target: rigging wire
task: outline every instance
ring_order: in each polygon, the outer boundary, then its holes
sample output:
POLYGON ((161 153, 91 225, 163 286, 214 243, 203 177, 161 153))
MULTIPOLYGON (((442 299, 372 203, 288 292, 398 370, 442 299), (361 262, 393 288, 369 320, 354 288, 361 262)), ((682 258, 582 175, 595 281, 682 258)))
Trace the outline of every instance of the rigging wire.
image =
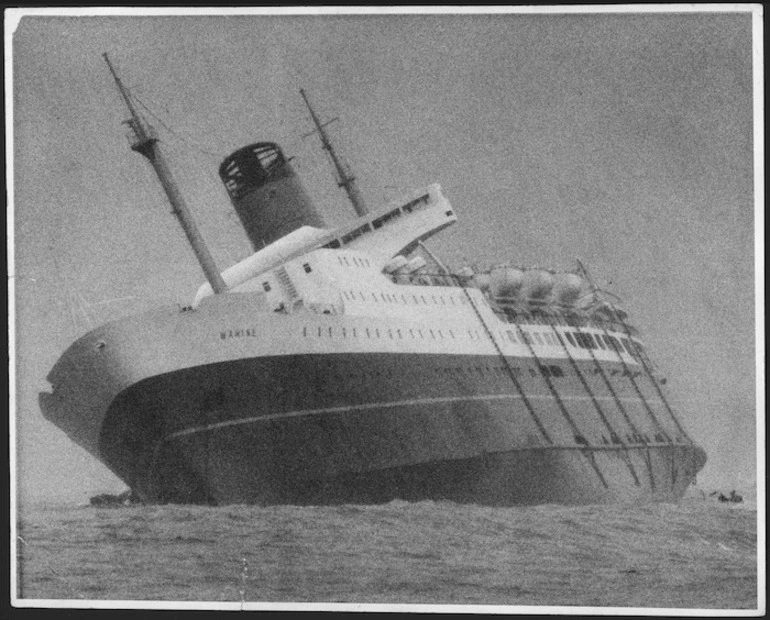
POLYGON ((205 149, 194 141, 186 137, 182 134, 174 130, 170 127, 139 98, 135 94, 131 93, 131 95, 141 106, 148 113, 164 128, 170 133, 196 150, 205 155, 216 158, 218 160, 223 158, 220 154, 214 153, 205 149))
MULTIPOLYGON (((199 144, 188 138, 180 132, 173 129, 157 114, 150 109, 147 104, 132 93, 132 95, 143 108, 172 136, 179 141, 168 140, 163 141, 169 151, 181 159, 183 157, 199 173, 197 178, 190 174, 190 170, 186 166, 178 168, 178 173, 192 185, 199 182, 200 177, 211 180, 211 187, 217 187, 221 189, 220 179, 213 171, 217 170, 223 156, 204 149, 199 144), (181 149, 179 142, 191 148, 181 149)), ((226 209, 225 214, 225 225, 219 231, 231 236, 242 230, 232 209, 226 209)), ((237 262, 232 253, 225 248, 223 251, 230 265, 237 262)))

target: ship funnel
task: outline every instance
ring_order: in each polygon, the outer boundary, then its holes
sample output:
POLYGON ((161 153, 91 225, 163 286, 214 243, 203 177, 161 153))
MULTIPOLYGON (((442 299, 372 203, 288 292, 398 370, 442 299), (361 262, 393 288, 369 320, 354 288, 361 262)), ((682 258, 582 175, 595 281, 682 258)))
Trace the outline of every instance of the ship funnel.
POLYGON ((258 250, 305 225, 323 229, 325 225, 304 189, 297 175, 277 144, 262 141, 237 150, 223 161, 219 169, 219 174, 227 190, 233 205, 254 249, 258 250))

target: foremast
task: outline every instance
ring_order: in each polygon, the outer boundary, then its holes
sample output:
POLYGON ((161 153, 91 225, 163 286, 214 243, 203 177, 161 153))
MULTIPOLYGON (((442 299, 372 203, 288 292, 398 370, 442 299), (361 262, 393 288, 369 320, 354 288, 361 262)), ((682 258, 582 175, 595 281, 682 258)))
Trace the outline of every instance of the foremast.
POLYGON ((130 137, 132 149, 146 157, 151 164, 183 229, 201 267, 215 294, 227 292, 227 287, 215 263, 195 222, 194 218, 185 201, 162 154, 158 140, 153 129, 140 115, 105 52, 103 56, 114 79, 118 89, 132 117, 126 122, 133 133, 130 137))

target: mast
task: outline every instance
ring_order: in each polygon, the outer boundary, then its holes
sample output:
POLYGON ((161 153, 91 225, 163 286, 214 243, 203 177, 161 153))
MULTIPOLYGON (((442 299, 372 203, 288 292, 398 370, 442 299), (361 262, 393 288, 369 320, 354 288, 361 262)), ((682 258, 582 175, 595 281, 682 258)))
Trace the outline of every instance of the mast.
POLYGON ((331 123, 334 119, 325 124, 321 123, 310 104, 304 89, 299 90, 310 112, 313 121, 321 138, 322 146, 329 154, 337 173, 338 179, 338 186, 344 188, 356 212, 359 217, 367 214, 368 210, 359 191, 355 181, 356 180, 334 151, 328 136, 324 129, 325 125, 331 123))
POLYGON ((146 157, 151 164, 183 229, 201 267, 215 294, 227 292, 227 287, 199 231, 192 214, 183 197, 161 152, 157 137, 152 127, 141 117, 109 60, 108 56, 105 52, 103 56, 114 79, 120 94, 129 110, 132 118, 126 122, 132 131, 130 138, 132 149, 146 157))

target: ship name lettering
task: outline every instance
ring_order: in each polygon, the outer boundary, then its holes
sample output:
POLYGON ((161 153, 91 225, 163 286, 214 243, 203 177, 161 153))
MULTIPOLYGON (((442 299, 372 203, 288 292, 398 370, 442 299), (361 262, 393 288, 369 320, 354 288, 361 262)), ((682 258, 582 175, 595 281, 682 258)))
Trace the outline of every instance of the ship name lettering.
POLYGON ((220 339, 224 340, 232 338, 247 337, 255 337, 259 334, 256 328, 249 328, 247 329, 241 329, 222 331, 220 333, 220 339))

